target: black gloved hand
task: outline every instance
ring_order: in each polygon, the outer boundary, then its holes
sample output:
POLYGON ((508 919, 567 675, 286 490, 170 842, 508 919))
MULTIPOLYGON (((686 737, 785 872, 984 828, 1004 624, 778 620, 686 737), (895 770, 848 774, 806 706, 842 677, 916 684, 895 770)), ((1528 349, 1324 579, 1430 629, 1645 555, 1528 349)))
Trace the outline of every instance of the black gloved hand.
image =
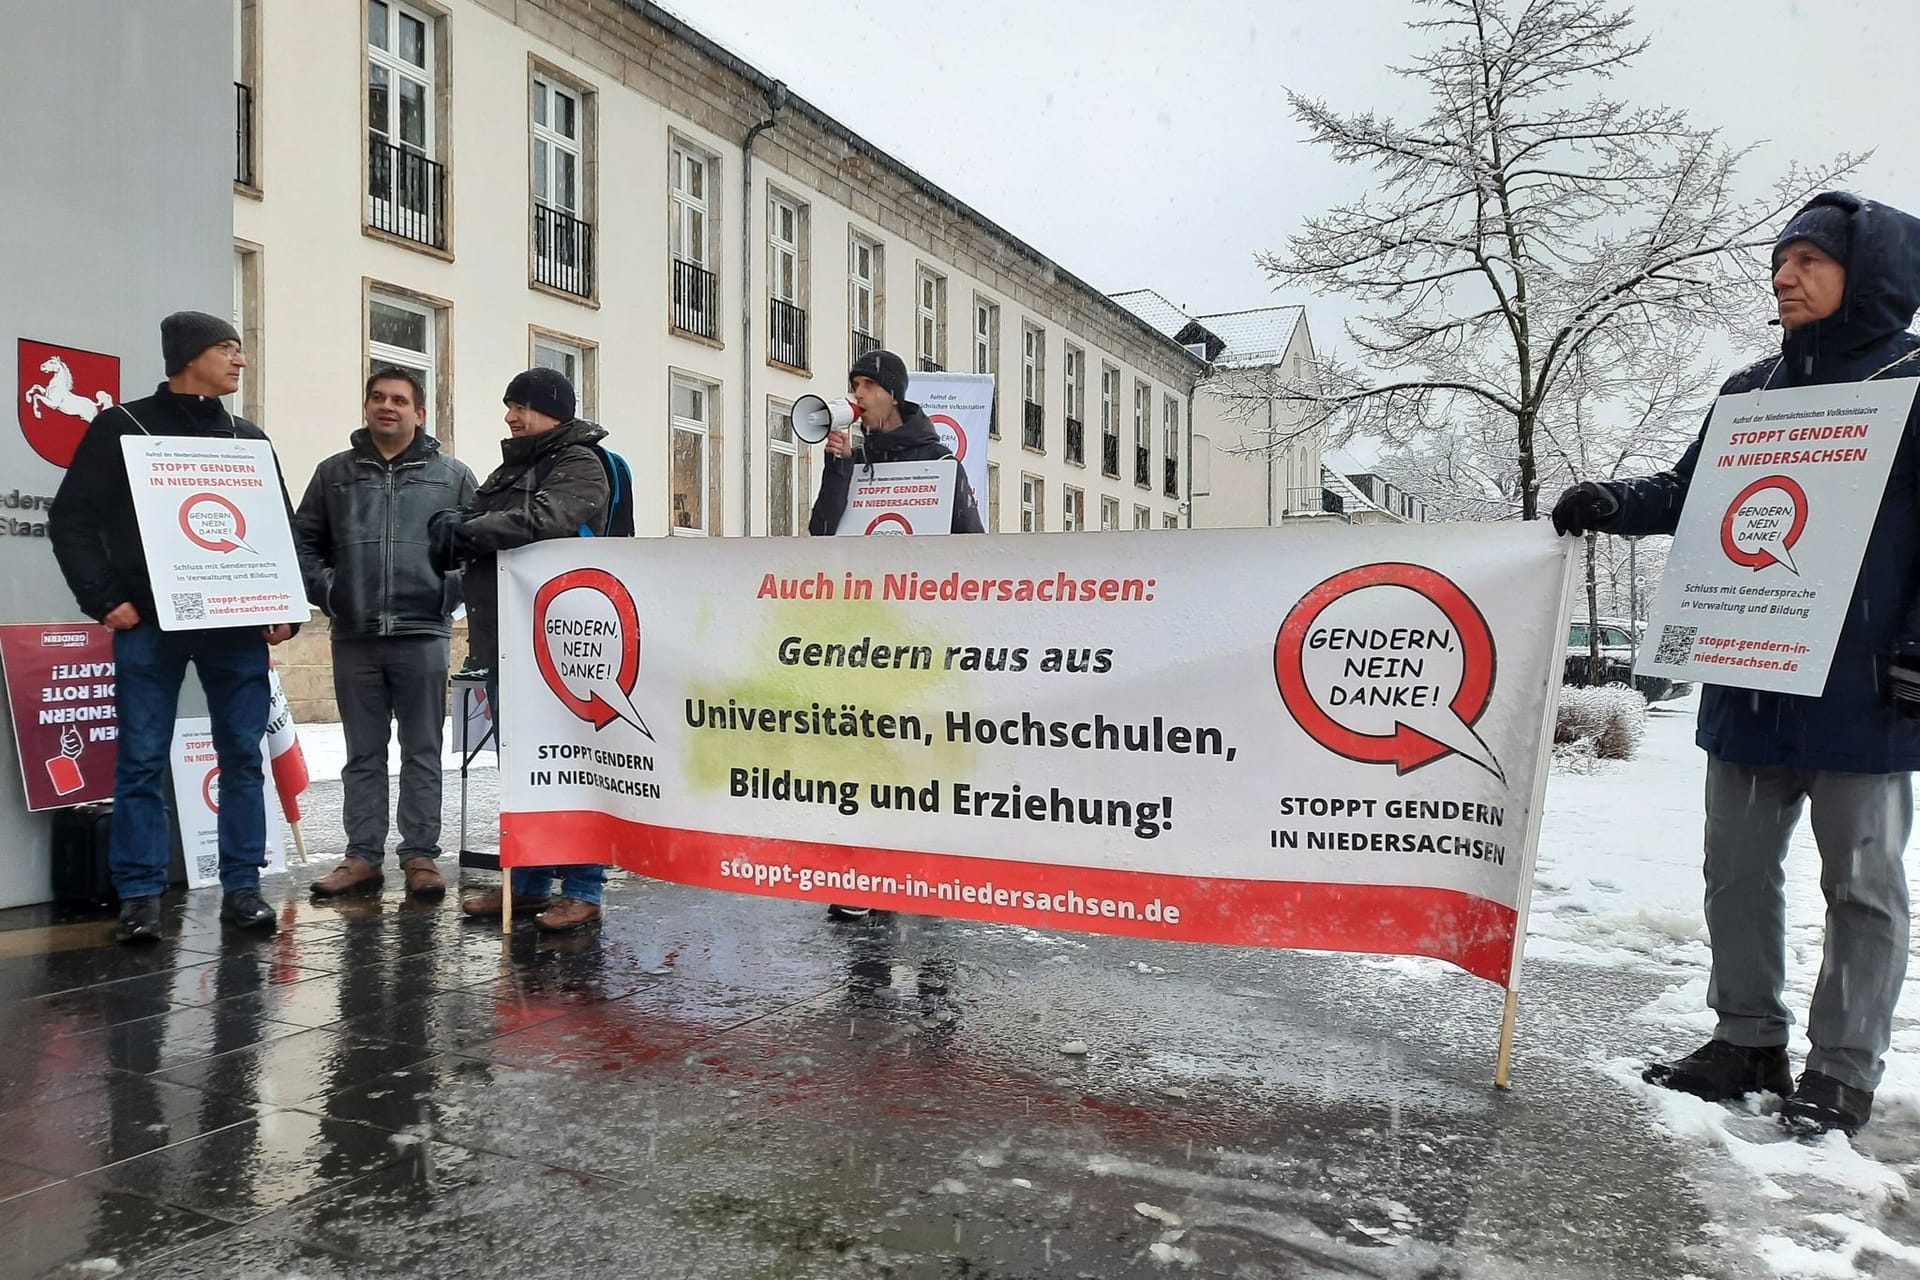
POLYGON ((1920 719, 1920 646, 1904 645, 1888 660, 1885 670, 1888 692, 1893 707, 1902 716, 1920 719))
POLYGON ((435 572, 444 575, 456 568, 460 559, 457 548, 458 533, 466 518, 460 511, 448 509, 435 513, 430 519, 428 535, 429 562, 435 572))
POLYGON ((1583 535, 1590 531, 1602 531, 1602 525, 1620 511, 1620 502, 1603 484, 1591 481, 1578 483, 1566 490, 1552 509, 1551 518, 1557 534, 1563 535, 1583 535))

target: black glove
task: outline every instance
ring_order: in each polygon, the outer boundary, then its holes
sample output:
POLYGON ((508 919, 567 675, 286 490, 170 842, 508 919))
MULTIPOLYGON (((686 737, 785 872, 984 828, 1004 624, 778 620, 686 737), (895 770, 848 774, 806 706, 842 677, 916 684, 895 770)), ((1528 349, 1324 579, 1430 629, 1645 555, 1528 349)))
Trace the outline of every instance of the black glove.
POLYGON ((430 519, 428 542, 429 562, 435 572, 444 575, 454 570, 459 564, 458 535, 466 517, 457 510, 446 510, 435 513, 430 519))
POLYGON ((1920 719, 1920 646, 1905 645, 1889 659, 1886 668, 1887 687, 1892 706, 1902 716, 1920 719))
POLYGON ((1583 535, 1590 531, 1604 531, 1601 526, 1620 511, 1620 502, 1603 484, 1586 480, 1566 490, 1552 509, 1551 518, 1556 531, 1559 535, 1583 535))

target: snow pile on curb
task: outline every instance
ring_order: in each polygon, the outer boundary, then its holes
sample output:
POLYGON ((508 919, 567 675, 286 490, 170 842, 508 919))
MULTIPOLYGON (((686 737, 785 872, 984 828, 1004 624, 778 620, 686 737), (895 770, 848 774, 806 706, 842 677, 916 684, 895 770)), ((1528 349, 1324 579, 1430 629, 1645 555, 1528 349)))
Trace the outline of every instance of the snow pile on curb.
POLYGON ((1647 702, 1638 691, 1619 684, 1605 687, 1566 687, 1561 691, 1554 740, 1555 761, 1574 772, 1591 771, 1593 761, 1633 759, 1644 737, 1647 723, 1647 702))

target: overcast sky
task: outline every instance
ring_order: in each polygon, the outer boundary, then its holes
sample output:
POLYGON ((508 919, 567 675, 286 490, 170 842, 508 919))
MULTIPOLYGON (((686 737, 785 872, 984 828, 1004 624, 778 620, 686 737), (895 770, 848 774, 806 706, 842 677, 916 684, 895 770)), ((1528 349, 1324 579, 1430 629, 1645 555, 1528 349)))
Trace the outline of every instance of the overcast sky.
MULTIPOLYGON (((1421 105, 1387 68, 1417 46, 1404 23, 1421 9, 1409 0, 1120 0, 978 0, 907 5, 866 0, 667 0, 668 9, 1103 290, 1153 287, 1194 312, 1212 312, 1288 302, 1314 303, 1312 297, 1275 295, 1252 262, 1256 250, 1280 247, 1304 217, 1354 193, 1361 178, 1303 142, 1282 88, 1326 98, 1336 108, 1411 112, 1421 105)), ((1665 0, 1634 6, 1653 47, 1617 84, 1620 97, 1681 107, 1734 143, 1762 143, 1745 170, 1756 191, 1796 158, 1827 158, 1840 149, 1878 150, 1853 186, 1885 202, 1920 211, 1920 0, 1665 0)), ((1327 305, 1312 328, 1324 349, 1337 334, 1340 305, 1327 305)))

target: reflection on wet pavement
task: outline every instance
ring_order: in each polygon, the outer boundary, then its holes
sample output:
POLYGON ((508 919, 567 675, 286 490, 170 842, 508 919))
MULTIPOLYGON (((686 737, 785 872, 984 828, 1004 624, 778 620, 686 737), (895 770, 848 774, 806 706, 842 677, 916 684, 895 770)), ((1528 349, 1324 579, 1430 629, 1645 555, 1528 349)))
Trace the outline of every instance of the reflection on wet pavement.
POLYGON ((1637 980, 1535 966, 1516 1092, 1497 1096, 1487 1084, 1499 1001, 1492 987, 1436 968, 1413 975, 1353 958, 1162 945, 905 917, 832 925, 818 907, 614 877, 604 929, 559 940, 462 921, 453 902, 424 909, 397 895, 311 905, 300 873, 268 884, 284 927, 271 939, 221 934, 215 893, 167 901, 165 941, 143 950, 111 946, 106 925, 48 924, 43 910, 0 914, 0 1274, 70 1275, 999 1277, 1235 1276, 1741 1276, 1750 1259, 1711 1227, 1679 1159, 1613 1099, 1590 1063, 1631 1043, 1624 1016, 1650 995, 1637 980))

